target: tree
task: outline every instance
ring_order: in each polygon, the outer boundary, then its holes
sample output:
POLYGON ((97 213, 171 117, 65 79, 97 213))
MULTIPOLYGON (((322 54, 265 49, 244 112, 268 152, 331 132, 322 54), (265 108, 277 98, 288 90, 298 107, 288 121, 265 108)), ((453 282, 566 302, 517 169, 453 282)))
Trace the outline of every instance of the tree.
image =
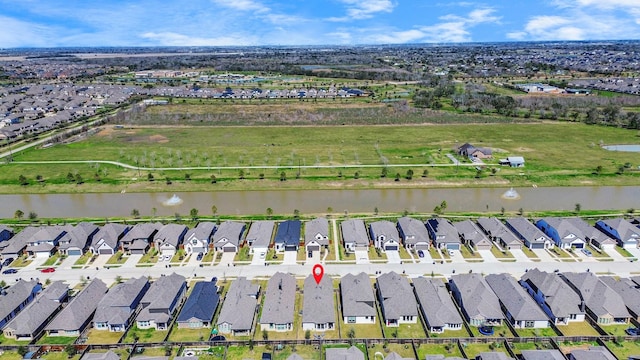
POLYGON ((401 175, 398 173, 396 173, 395 178, 396 183, 398 181, 400 181, 401 175))
POLYGON ((215 215, 216 217, 216 215, 218 211, 218 209, 216 205, 212 205, 211 210, 211 211, 214 217, 215 215))
POLYGON ((24 357, 28 352, 28 348, 26 346, 22 345, 17 348, 17 353, 22 357, 24 357))
POLYGON ((505 208, 503 207, 501 207, 501 215, 504 216, 505 214, 505 208))
POLYGON ((381 173, 381 178, 386 178, 388 174, 388 169, 387 167, 383 167, 381 173))
POLYGON ((307 340, 309 340, 311 338, 311 334, 310 330, 306 330, 304 334, 304 338, 307 340))
POLYGON ((273 209, 270 207, 269 206, 266 210, 266 213, 269 218, 273 215, 273 209))
POLYGON ((118 275, 117 275, 115 279, 115 281, 118 285, 119 284, 123 282, 122 276, 118 275))
POLYGON ((283 172, 281 172, 280 177, 280 181, 286 181, 286 174, 283 170, 283 172))
POLYGON ((72 344, 69 344, 65 346, 64 350, 69 358, 74 357, 72 356, 76 355, 77 351, 76 347, 72 344))
POLYGON ((422 177, 424 178, 428 177, 429 172, 428 169, 424 169, 423 172, 422 177))
POLYGON ((5 280, 0 280, 0 289, 4 289, 7 285, 5 280))
POLYGON ((70 181, 70 183, 75 181, 75 175, 74 177, 73 173, 69 172, 68 173, 66 177, 68 181, 69 183, 70 181))
POLYGON ((21 186, 27 186, 29 183, 27 179, 24 175, 20 174, 18 180, 21 186))
POLYGON ((79 173, 75 175, 75 180, 76 184, 78 184, 79 185, 84 183, 82 176, 79 173))
POLYGON ((603 170, 603 167, 600 165, 598 165, 595 169, 594 174, 597 175, 601 175, 603 170))
POLYGON ((190 216, 192 220, 192 221, 196 221, 198 218, 198 209, 194 208, 193 207, 190 211, 190 216))
POLYGON ((411 180, 413 177, 414 173, 412 169, 408 169, 410 170, 407 170, 406 174, 406 178, 407 180, 411 180))
POLYGON ((14 218, 20 220, 23 218, 24 214, 25 213, 21 210, 19 209, 17 210, 16 210, 14 214, 14 218))
POLYGON ((447 202, 444 200, 443 200, 440 205, 440 209, 441 208, 443 212, 446 211, 447 207, 447 202))
POLYGON ((171 185, 172 183, 171 179, 168 177, 166 177, 165 180, 167 185, 171 185))
POLYGON ((376 206, 374 209, 374 214, 377 215, 378 215, 379 211, 378 207, 376 206))
POLYGON ((34 211, 30 211, 28 216, 31 221, 33 221, 37 220, 38 216, 39 215, 35 212, 34 211))
POLYGON ((294 213, 294 218, 297 219, 300 217, 300 211, 298 209, 294 209, 293 215, 294 213))
POLYGON ((354 327, 350 327, 347 333, 347 337, 352 341, 353 341, 354 337, 355 339, 356 333, 354 327))
POLYGON ((140 217, 140 213, 139 210, 134 208, 133 210, 132 208, 131 215, 132 217, 136 218, 136 219, 140 217))
POLYGON ((191 175, 188 173, 185 174, 185 179, 186 181, 190 181, 191 179, 191 175))
POLYGON ((152 173, 148 173, 147 177, 148 181, 153 182, 154 180, 154 175, 152 173))
POLYGON ((575 206, 575 211, 576 213, 580 213, 581 209, 581 205, 580 203, 576 203, 575 206))
POLYGON ((213 184, 217 183, 217 179, 215 175, 212 174, 210 178, 211 178, 211 183, 213 184))
POLYGON ((36 180, 39 182, 43 182, 44 180, 43 176, 41 175, 36 175, 36 180))
POLYGON ((519 208, 518 213, 519 216, 523 216, 524 215, 524 211, 523 208, 519 208))
POLYGON ((240 169, 239 172, 239 179, 241 180, 245 179, 245 171, 242 169, 240 169))
POLYGON ((157 215, 157 209, 158 208, 154 207, 152 209, 152 217, 154 217, 154 219, 157 215))
POLYGON ((359 179, 360 174, 359 173, 357 170, 354 174, 354 179, 359 179))
POLYGON ((269 338, 268 332, 265 330, 262 331, 262 336, 263 340, 267 341, 269 338))

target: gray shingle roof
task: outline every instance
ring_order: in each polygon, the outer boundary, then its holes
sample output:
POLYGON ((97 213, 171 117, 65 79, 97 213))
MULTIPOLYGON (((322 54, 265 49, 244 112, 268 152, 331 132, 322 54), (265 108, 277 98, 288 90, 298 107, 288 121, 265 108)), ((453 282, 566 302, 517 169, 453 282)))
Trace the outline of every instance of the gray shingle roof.
POLYGON ((456 308, 454 303, 447 290, 444 282, 439 279, 432 279, 421 277, 413 279, 414 288, 418 303, 427 319, 428 324, 433 327, 443 327, 447 324, 462 324, 463 320, 456 308))
POLYGON ((587 307, 598 316, 603 316, 610 315, 615 318, 627 318, 631 316, 624 304, 623 298, 591 272, 583 273, 565 273, 561 274, 574 286, 574 290, 579 291, 583 298, 587 307))
POLYGON ((548 224, 556 230, 560 239, 560 242, 564 243, 569 244, 577 240, 581 240, 586 242, 585 238, 585 234, 568 219, 551 217, 547 217, 542 219, 548 224))
POLYGON ((535 268, 525 273, 520 280, 528 283, 534 289, 539 289, 541 293, 545 295, 545 300, 555 317, 564 318, 568 317, 572 314, 582 314, 585 312, 581 310, 581 302, 580 298, 567 283, 562 280, 556 273, 543 272, 535 268))
POLYGON ((466 220, 454 223, 454 226, 458 232, 464 240, 470 242, 473 246, 491 244, 490 240, 486 236, 478 227, 473 221, 469 220, 466 220))
POLYGON ((253 247, 268 247, 271 241, 273 234, 273 230, 275 226, 275 222, 273 221, 261 220, 263 221, 256 221, 252 223, 246 238, 247 242, 251 242, 253 247))
POLYGON ((136 300, 142 291, 146 292, 148 285, 148 280, 144 277, 132 278, 123 283, 113 286, 99 303, 95 313, 93 321, 95 322, 115 324, 124 324, 129 318, 132 312, 137 306, 136 300))
POLYGON ((601 282, 602 281, 622 297, 624 303, 628 310, 634 313, 636 317, 640 316, 640 289, 636 283, 629 279, 618 279, 608 276, 600 277, 601 282))
POLYGON ((513 358, 509 357, 506 353, 502 352, 483 352, 478 355, 477 354, 476 360, 514 360, 513 358))
POLYGON ((426 225, 435 244, 448 243, 461 243, 459 235, 457 230, 449 220, 441 218, 432 218, 427 220, 426 225))
POLYGON ((107 286, 99 279, 94 279, 74 298, 70 301, 68 305, 46 326, 45 330, 60 330, 71 331, 80 329, 92 315, 96 309, 100 301, 107 291, 107 286))
POLYGON ((364 360, 365 356, 363 352, 355 346, 351 346, 350 348, 327 348, 325 352, 325 360, 364 360))
POLYGON ((248 330, 252 328, 254 318, 254 314, 257 304, 257 295, 260 289, 259 285, 255 284, 243 277, 232 282, 225 297, 224 302, 217 321, 218 324, 229 323, 231 330, 236 331, 248 330))
POLYGON ((261 324, 284 324, 293 323, 294 317, 294 310, 296 291, 296 282, 294 276, 280 272, 278 272, 269 279, 265 295, 265 299, 262 308, 262 313, 260 321, 261 324))
POLYGON ((403 237, 403 243, 405 246, 410 244, 423 243, 430 243, 430 241, 427 229, 425 225, 422 221, 413 218, 407 217, 403 217, 398 219, 398 227, 403 237))
POLYGON ((163 245, 166 244, 172 245, 176 249, 183 239, 184 236, 188 230, 187 226, 176 224, 170 224, 164 225, 164 226, 158 230, 154 237, 154 241, 158 249, 163 245))
POLYGON ((113 223, 108 223, 101 227, 99 231, 95 234, 92 240, 91 247, 97 248, 101 242, 103 242, 113 249, 117 248, 118 241, 122 234, 130 228, 124 225, 113 223))
POLYGON ((518 282, 515 278, 507 274, 490 274, 485 277, 486 281, 497 296, 504 307, 511 315, 515 321, 547 321, 548 319, 546 315, 534 300, 518 282))
POLYGON ((213 233, 216 229, 216 224, 212 222, 199 222, 195 227, 187 232, 185 236, 185 242, 193 238, 203 241, 208 243, 213 233))
POLYGON ((336 322, 335 307, 332 280, 329 276, 323 276, 319 284, 317 285, 313 275, 309 275, 304 282, 303 306, 302 323, 324 324, 336 322))
POLYGON ((110 350, 104 353, 85 353, 85 355, 80 359, 83 360, 120 360, 120 356, 114 352, 110 350))
POLYGON ((525 240, 531 243, 542 243, 546 241, 550 241, 552 240, 539 229, 529 221, 521 216, 516 218, 511 218, 506 221, 509 226, 520 236, 525 240))
POLYGON ((34 287, 38 286, 37 281, 26 281, 21 279, 6 290, 5 289, 6 294, 0 296, 0 320, 5 318, 32 295, 34 287))
POLYGON ((450 282, 455 283, 460 293, 462 303, 461 306, 469 317, 473 319, 504 319, 498 298, 482 276, 476 273, 469 274, 458 274, 451 276, 450 282))
POLYGON ((616 360, 616 357, 611 354, 605 347, 601 346, 593 346, 588 349, 576 349, 571 351, 571 355, 573 359, 578 360, 616 360))
POLYGON ((155 222, 157 223, 139 223, 135 225, 131 229, 122 239, 123 242, 131 242, 136 239, 145 239, 151 241, 159 229, 163 227, 162 223, 155 222))
POLYGON ((7 241, 8 243, 1 252, 4 256, 4 254, 16 254, 26 247, 28 242, 32 237, 35 234, 39 231, 39 227, 29 226, 21 231, 17 234, 7 241))
POLYGON ((64 250, 71 248, 85 249, 91 236, 93 236, 100 228, 96 225, 91 223, 85 222, 81 222, 75 226, 69 225, 66 226, 66 236, 60 240, 59 249, 64 250))
POLYGON ((312 220, 305 223, 305 229, 304 233, 305 247, 309 242, 315 241, 321 245, 329 245, 329 239, 328 241, 329 231, 328 219, 321 217, 312 220))
POLYGON ((219 298, 218 289, 215 283, 213 282, 200 281, 195 284, 188 298, 182 308, 177 320, 179 322, 187 322, 191 319, 195 318, 204 322, 208 322, 212 320, 215 311, 219 303, 219 298))
POLYGON ((381 275, 376 280, 378 289, 382 298, 383 314, 386 319, 398 319, 404 316, 418 316, 417 305, 414 294, 408 279, 392 271, 381 275))
POLYGON ((44 322, 58 310, 63 305, 56 300, 60 298, 68 291, 67 286, 60 281, 56 281, 42 291, 40 295, 21 312, 6 325, 5 330, 10 329, 17 335, 30 335, 35 336, 40 329, 45 325, 44 322))
POLYGON ((603 223, 617 231, 619 235, 619 239, 623 241, 627 241, 633 239, 637 241, 640 240, 640 229, 632 224, 628 220, 621 218, 614 219, 609 219, 597 221, 603 223))
POLYGON ((383 247, 387 242, 394 241, 400 245, 400 237, 395 224, 392 222, 385 220, 370 223, 369 225, 372 239, 377 239, 383 236, 384 240, 381 244, 383 247))
POLYGON ((522 243, 500 220, 494 217, 488 218, 482 217, 477 220, 478 224, 483 230, 486 233, 495 239, 499 239, 509 246, 514 245, 520 246, 522 243))
POLYGON ((342 277, 340 285, 343 316, 347 317, 376 316, 375 299, 369 276, 366 273, 362 272, 357 275, 348 274, 342 277))
POLYGON ((522 350, 521 353, 524 360, 566 360, 562 354, 559 350, 554 349, 552 350, 522 350))
POLYGON ((217 231, 213 234, 213 242, 217 244, 219 242, 226 239, 227 242, 232 244, 238 247, 240 243, 240 237, 241 237, 245 227, 245 224, 241 222, 225 221, 219 226, 217 231))
POLYGON ((352 243, 359 247, 362 246, 369 246, 369 240, 366 229, 364 221, 361 219, 350 219, 342 222, 340 226, 341 226, 343 241, 345 244, 352 243))
POLYGON ((141 301, 141 303, 144 307, 136 317, 136 321, 140 322, 147 321, 164 322, 170 319, 169 309, 177 295, 182 291, 186 283, 184 277, 173 272, 170 276, 162 276, 150 285, 149 289, 141 301))
POLYGON ((285 220, 287 221, 279 222, 274 240, 274 244, 283 244, 286 246, 295 246, 299 245, 301 233, 301 222, 298 220, 285 220))

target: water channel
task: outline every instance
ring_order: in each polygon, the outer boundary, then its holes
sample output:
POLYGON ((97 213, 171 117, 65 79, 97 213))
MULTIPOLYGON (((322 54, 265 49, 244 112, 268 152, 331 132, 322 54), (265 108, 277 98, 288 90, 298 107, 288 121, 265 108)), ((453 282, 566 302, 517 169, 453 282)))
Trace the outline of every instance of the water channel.
POLYGON ((187 217, 191 209, 196 207, 201 215, 211 215, 212 204, 216 206, 218 214, 265 214, 268 207, 278 214, 292 214, 295 208, 302 214, 324 214, 330 206, 335 213, 373 212, 376 207, 381 212, 401 212, 405 210, 413 212, 430 212, 443 201, 447 202, 447 211, 499 211, 503 207, 508 211, 515 211, 521 208, 525 211, 542 210, 573 210, 578 202, 583 209, 640 209, 640 186, 601 186, 597 187, 559 187, 515 188, 520 198, 508 199, 501 197, 509 188, 449 188, 427 189, 378 189, 356 190, 296 190, 197 192, 187 192, 174 194, 182 201, 166 201, 173 198, 174 193, 123 193, 45 194, 0 195, 0 217, 12 218, 16 209, 20 209, 26 214, 34 210, 40 218, 57 217, 102 217, 129 216, 134 208, 143 216, 151 216, 155 207, 157 216, 171 216, 177 213, 187 217))

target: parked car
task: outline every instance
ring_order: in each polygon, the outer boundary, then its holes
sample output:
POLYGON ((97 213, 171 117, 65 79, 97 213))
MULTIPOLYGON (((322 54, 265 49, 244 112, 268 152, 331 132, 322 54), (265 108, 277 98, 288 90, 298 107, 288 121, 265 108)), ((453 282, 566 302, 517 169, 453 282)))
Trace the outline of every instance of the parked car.
POLYGON ((640 335, 640 329, 632 327, 625 329, 625 331, 626 333, 631 336, 636 336, 640 335))
POLYGON ((43 272, 41 273, 51 273, 55 272, 55 268, 51 267, 47 267, 49 268, 45 268, 39 271, 43 272))
POLYGON ((592 252, 589 250, 585 248, 584 248, 581 250, 587 257, 591 257, 592 256, 592 252))
POLYGON ((8 269, 1 272, 4 274, 14 274, 18 272, 17 269, 8 269))
POLYGON ((198 253, 197 257, 196 258, 197 262, 198 261, 202 260, 203 256, 203 253, 198 253))
POLYGON ((3 266, 7 266, 11 264, 14 260, 14 258, 7 258, 7 260, 6 258, 2 264, 3 266))
POLYGON ((417 252, 419 257, 422 258, 424 258, 424 254, 423 250, 418 250, 418 252, 417 252))
POLYGON ((448 254, 450 257, 455 255, 453 254, 455 254, 453 250, 448 250, 448 254))

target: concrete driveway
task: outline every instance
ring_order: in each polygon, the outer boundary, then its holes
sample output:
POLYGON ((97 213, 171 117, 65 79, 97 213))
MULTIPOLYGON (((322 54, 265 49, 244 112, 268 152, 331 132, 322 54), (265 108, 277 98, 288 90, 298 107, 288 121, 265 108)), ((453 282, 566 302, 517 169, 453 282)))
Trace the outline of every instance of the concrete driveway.
POLYGON ((307 254, 307 258, 306 263, 309 264, 317 264, 322 262, 321 256, 321 252, 319 251, 312 251, 312 256, 310 257, 308 256, 308 252, 307 254))
POLYGON ((466 262, 465 258, 462 255, 461 251, 457 250, 453 250, 452 255, 450 255, 452 262, 457 263, 462 262, 466 262))
POLYGON ((233 265, 233 261, 235 256, 235 253, 233 252, 222 252, 222 256, 218 266, 229 266, 233 265))
POLYGON ((71 269, 72 267, 75 263, 80 257, 81 256, 77 256, 73 255, 75 256, 67 256, 67 258, 63 260, 63 261, 59 266, 58 264, 58 268, 63 269, 71 269))
POLYGON ((557 261, 556 259, 549 254, 548 250, 544 249, 533 249, 535 250, 531 250, 544 262, 550 262, 557 261))
POLYGON ((390 264, 399 264, 401 263, 401 259, 398 251, 387 250, 385 253, 386 253, 389 265, 390 264))
POLYGON ((266 251, 255 251, 253 255, 251 265, 257 265, 264 266, 264 265, 266 261, 266 251))
POLYGON ((494 256, 490 250, 477 250, 477 251, 481 256, 483 258, 484 262, 489 262, 493 263, 498 262, 500 261, 494 256))
POLYGON ((419 262, 422 263, 428 263, 432 264, 433 262, 433 260, 428 250, 422 250, 424 257, 422 257, 422 258, 418 256, 417 259, 419 259, 419 262))
POLYGON ((297 252, 295 251, 285 251, 284 254, 284 258, 283 265, 296 265, 297 263, 297 252))
POLYGON ((514 249, 510 250, 511 253, 517 261, 518 262, 532 262, 532 260, 526 256, 522 250, 518 249, 514 249))
POLYGON ((135 267, 144 255, 138 254, 134 254, 136 255, 130 255, 126 261, 122 266, 122 268, 131 268, 135 267))
POLYGON ((627 248, 627 249, 636 259, 640 259, 640 249, 636 248, 627 248))
POLYGON ((604 253, 605 253, 615 261, 626 261, 626 258, 622 255, 614 248, 609 250, 604 251, 604 253))
POLYGON ((112 255, 108 255, 104 254, 102 255, 98 255, 95 260, 90 266, 92 267, 96 267, 101 268, 105 265, 106 265, 107 261, 111 258, 112 255))
POLYGON ((370 263, 368 255, 368 251, 364 250, 355 250, 356 265, 357 264, 368 264, 370 263))

